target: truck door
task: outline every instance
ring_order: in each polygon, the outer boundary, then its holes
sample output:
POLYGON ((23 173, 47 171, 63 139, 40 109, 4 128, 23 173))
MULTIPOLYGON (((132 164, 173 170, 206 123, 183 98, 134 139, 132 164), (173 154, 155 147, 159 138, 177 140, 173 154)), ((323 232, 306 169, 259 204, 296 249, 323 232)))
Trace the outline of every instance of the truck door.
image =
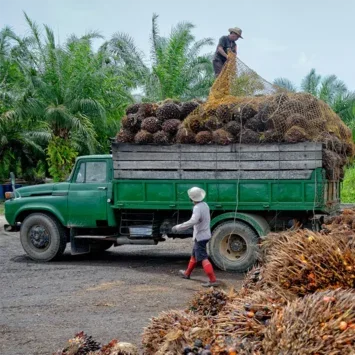
POLYGON ((107 226, 108 190, 108 168, 106 160, 86 160, 88 159, 78 162, 72 181, 69 188, 68 203, 68 226, 87 227, 107 226))

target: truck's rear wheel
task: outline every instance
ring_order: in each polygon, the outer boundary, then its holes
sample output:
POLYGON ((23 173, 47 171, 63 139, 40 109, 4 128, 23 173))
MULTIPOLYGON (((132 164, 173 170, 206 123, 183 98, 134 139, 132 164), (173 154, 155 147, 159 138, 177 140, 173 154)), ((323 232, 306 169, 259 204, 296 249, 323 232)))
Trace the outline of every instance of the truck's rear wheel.
POLYGON ((21 226, 20 235, 21 243, 25 251, 29 256, 32 259, 36 261, 49 261, 59 257, 62 255, 65 249, 67 241, 64 229, 55 219, 48 215, 40 213, 34 213, 26 217, 21 226))
POLYGON ((212 237, 208 245, 210 257, 217 267, 225 271, 244 272, 251 268, 257 259, 257 253, 258 235, 248 224, 238 221, 229 221, 219 225, 213 232, 212 237))

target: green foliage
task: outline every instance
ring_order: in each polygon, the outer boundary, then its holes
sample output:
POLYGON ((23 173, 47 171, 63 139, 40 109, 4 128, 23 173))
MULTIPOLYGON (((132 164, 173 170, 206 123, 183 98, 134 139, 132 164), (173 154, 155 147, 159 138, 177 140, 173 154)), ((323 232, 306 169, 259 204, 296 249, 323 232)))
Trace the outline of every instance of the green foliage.
POLYGON ((252 96, 265 89, 265 85, 255 71, 249 73, 244 73, 233 80, 231 88, 231 94, 235 96, 252 96))
POLYGON ((345 177, 342 184, 341 195, 341 202, 344 203, 355 203, 355 164, 354 166, 347 168, 346 172, 345 173, 345 177))
POLYGON ((137 88, 142 90, 144 95, 143 100, 148 101, 159 101, 168 98, 186 100, 194 98, 203 98, 207 96, 214 79, 212 64, 210 55, 201 55, 200 53, 203 48, 213 43, 212 38, 205 38, 196 42, 192 32, 194 25, 188 22, 182 22, 173 27, 168 38, 160 36, 157 20, 159 16, 154 14, 152 18, 152 28, 150 37, 151 47, 151 58, 150 56, 151 67, 146 65, 146 60, 142 52, 135 46, 134 41, 129 35, 122 33, 116 33, 105 46, 114 59, 122 63, 127 72, 131 75, 130 80, 134 82, 137 88))
POLYGON ((61 45, 56 42, 52 29, 45 25, 41 28, 25 14, 28 27, 27 35, 23 37, 18 36, 6 26, 0 33, 0 178, 9 174, 10 170, 25 175, 31 175, 37 178, 36 173, 30 174, 39 162, 43 162, 44 170, 48 172, 45 150, 51 137, 59 137, 69 142, 79 154, 109 153, 109 140, 117 130, 126 106, 133 101, 130 92, 132 85, 131 81, 121 74, 122 66, 110 62, 108 53, 102 49, 95 52, 92 47, 92 40, 101 37, 98 33, 92 32, 81 37, 71 36, 61 45))
POLYGON ((47 152, 47 160, 49 164, 49 171, 55 182, 63 181, 68 177, 76 158, 78 154, 69 140, 59 137, 54 137, 50 141, 48 145, 47 152))

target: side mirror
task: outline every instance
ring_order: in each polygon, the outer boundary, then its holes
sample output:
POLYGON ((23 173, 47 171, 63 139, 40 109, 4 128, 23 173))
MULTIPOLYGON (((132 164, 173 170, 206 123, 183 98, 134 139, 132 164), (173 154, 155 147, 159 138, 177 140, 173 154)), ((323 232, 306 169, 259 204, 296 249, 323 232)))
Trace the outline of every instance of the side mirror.
POLYGON ((10 178, 11 184, 13 188, 14 191, 15 189, 15 176, 13 172, 10 172, 10 178))

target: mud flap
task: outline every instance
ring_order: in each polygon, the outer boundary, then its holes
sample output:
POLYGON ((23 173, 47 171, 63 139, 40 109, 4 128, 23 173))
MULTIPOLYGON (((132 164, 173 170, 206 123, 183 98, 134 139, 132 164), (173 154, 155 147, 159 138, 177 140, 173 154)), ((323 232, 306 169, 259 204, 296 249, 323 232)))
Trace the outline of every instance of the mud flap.
POLYGON ((75 255, 86 254, 90 252, 90 245, 87 240, 83 239, 77 239, 75 238, 76 234, 76 232, 75 228, 71 228, 70 233, 71 253, 73 255, 75 255))

